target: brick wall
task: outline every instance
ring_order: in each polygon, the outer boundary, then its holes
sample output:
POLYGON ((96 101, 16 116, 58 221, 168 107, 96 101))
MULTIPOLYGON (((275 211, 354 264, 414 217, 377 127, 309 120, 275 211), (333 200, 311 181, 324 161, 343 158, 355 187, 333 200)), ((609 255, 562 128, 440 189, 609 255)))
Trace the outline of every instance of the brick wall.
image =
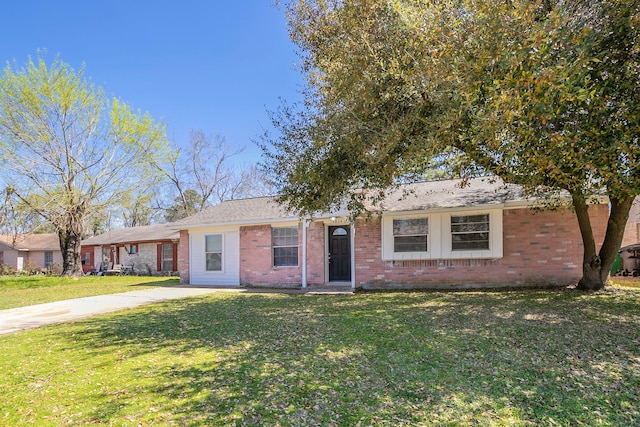
POLYGON ((307 285, 320 285, 325 283, 325 236, 326 232, 324 223, 317 221, 310 224, 307 233, 307 285))
MULTIPOLYGON (((356 269, 356 284, 364 288, 423 287, 446 287, 543 285, 564 285, 578 281, 581 275, 583 247, 577 221, 572 212, 535 212, 526 208, 503 211, 503 259, 382 261, 381 248, 381 228, 379 219, 359 220, 356 225, 355 247, 356 269)), ((596 205, 589 209, 598 246, 602 243, 607 224, 608 210, 607 205, 596 205)))
MULTIPOLYGON (((273 267, 271 243, 271 225, 265 225, 251 226, 240 227, 240 285, 251 287, 300 287, 302 282, 301 275, 301 249, 298 250, 298 267, 273 267)), ((299 226, 298 233, 298 242, 302 240, 302 231, 299 226)))
POLYGON ((621 245, 622 247, 634 244, 640 243, 640 197, 637 197, 630 211, 628 220, 625 229, 623 240, 621 245))
POLYGON ((187 230, 180 230, 180 239, 178 245, 178 271, 180 279, 180 284, 189 284, 190 282, 189 245, 189 234, 187 230))

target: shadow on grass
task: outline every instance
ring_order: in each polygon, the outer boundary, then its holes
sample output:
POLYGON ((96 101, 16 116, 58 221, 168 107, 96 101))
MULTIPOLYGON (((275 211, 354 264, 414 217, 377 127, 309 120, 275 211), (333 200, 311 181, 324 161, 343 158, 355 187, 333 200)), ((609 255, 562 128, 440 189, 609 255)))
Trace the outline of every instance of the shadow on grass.
MULTIPOLYGON (((180 282, 179 278, 174 277, 172 278, 168 278, 164 280, 160 281, 145 281, 145 277, 139 277, 142 281, 138 283, 130 284, 132 285, 128 285, 133 288, 138 287, 148 287, 152 286, 163 287, 176 287, 180 286, 180 282)), ((108 277, 110 276, 105 276, 108 277)))
POLYGON ((326 296, 246 294, 218 294, 207 298, 180 300, 82 322, 72 346, 85 352, 88 360, 108 352, 122 352, 117 369, 130 371, 129 395, 102 393, 91 397, 104 403, 90 415, 91 422, 109 424, 118 419, 143 396, 152 401, 153 411, 140 406, 137 416, 141 422, 189 425, 353 425, 357 424, 412 425, 486 425, 491 424, 632 425, 640 423, 638 388, 640 384, 640 341, 638 337, 638 294, 620 293, 595 295, 540 290, 536 292, 428 293, 405 293, 326 296))

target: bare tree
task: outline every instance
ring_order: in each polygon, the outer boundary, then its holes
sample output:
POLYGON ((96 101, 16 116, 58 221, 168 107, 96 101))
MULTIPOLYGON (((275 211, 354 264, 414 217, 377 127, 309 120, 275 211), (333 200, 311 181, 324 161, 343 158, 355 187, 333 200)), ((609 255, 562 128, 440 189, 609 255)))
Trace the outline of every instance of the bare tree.
POLYGON ((200 130, 191 130, 187 148, 174 147, 172 153, 163 159, 158 158, 156 164, 171 188, 167 193, 174 195, 165 208, 165 220, 173 221, 202 210, 222 201, 245 197, 267 195, 270 189, 261 171, 254 165, 238 166, 232 162, 243 153, 245 147, 237 148, 228 145, 224 137, 217 135, 210 137, 200 130))

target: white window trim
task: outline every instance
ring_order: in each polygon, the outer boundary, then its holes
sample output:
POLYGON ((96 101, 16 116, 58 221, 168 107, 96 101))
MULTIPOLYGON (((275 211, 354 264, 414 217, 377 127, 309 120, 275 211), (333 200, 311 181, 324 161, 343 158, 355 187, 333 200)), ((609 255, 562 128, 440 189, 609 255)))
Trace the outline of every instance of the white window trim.
POLYGON ((452 259, 495 259, 503 257, 503 238, 502 209, 486 209, 482 210, 461 210, 432 213, 418 213, 391 215, 382 216, 382 259, 386 261, 405 260, 452 259), (479 215, 480 214, 489 214, 489 250, 482 250, 452 251, 451 216, 479 215), (428 252, 394 252, 393 219, 428 218, 428 235, 427 244, 428 252))
POLYGON ((225 232, 208 232, 204 234, 203 239, 204 266, 203 270, 205 274, 223 274, 225 270, 225 232), (213 252, 206 252, 206 236, 212 236, 215 235, 221 235, 221 270, 207 270, 207 264, 206 253, 215 253, 213 252))
POLYGON ((300 228, 297 224, 289 226, 280 226, 282 225, 275 226, 271 226, 271 240, 271 260, 272 268, 278 269, 285 268, 300 268, 300 228), (277 228, 282 229, 295 229, 297 232, 297 245, 275 246, 273 243, 273 229, 277 228), (275 265, 275 249, 284 247, 296 247, 298 251, 297 254, 297 260, 295 265, 275 265))
POLYGON ((454 212, 445 215, 442 222, 443 230, 446 230, 446 234, 447 238, 443 240, 442 255, 443 259, 467 259, 480 258, 491 259, 502 258, 503 254, 503 235, 502 210, 497 210, 478 210, 472 211, 454 212), (489 249, 463 250, 452 250, 451 216, 467 216, 480 215, 483 214, 489 214, 489 249))
POLYGON ((439 249, 437 244, 433 244, 440 240, 440 218, 438 215, 416 214, 402 215, 386 216, 382 218, 382 244, 383 260, 407 260, 430 259, 439 258, 439 249), (393 220, 400 219, 414 219, 416 218, 426 218, 428 223, 427 244, 427 251, 413 252, 394 252, 393 220))

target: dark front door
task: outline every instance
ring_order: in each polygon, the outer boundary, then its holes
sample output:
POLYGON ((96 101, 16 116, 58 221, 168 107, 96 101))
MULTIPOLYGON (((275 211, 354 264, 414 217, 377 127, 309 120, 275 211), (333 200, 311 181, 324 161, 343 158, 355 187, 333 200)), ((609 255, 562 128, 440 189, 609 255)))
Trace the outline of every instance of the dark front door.
POLYGON ((328 228, 329 240, 329 281, 351 281, 351 258, 349 228, 346 226, 332 226, 328 228))

